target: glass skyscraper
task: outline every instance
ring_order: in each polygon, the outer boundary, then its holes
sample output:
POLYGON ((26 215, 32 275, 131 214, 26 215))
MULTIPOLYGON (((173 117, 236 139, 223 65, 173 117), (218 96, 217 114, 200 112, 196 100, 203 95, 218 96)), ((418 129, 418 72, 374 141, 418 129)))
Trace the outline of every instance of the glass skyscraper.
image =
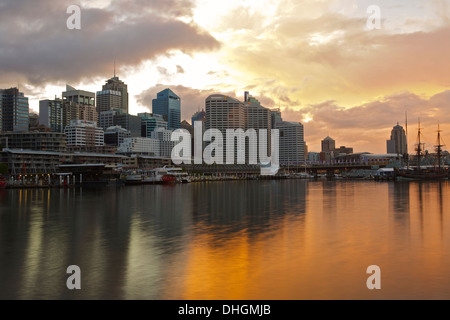
POLYGON ((169 130, 173 130, 181 128, 181 103, 180 98, 173 91, 169 89, 165 89, 157 94, 157 98, 152 100, 152 110, 153 114, 159 114, 163 116, 165 121, 167 121, 169 130))
POLYGON ((0 89, 0 98, 1 114, 0 118, 2 123, 1 126, 1 131, 28 131, 29 125, 29 107, 28 98, 24 96, 24 94, 20 92, 18 88, 12 88, 8 89, 0 89))

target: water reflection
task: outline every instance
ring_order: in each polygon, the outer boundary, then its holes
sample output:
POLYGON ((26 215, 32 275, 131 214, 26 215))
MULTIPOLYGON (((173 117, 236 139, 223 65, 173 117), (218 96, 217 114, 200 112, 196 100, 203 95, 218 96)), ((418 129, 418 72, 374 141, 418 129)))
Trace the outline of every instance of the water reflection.
POLYGON ((432 294, 440 298, 450 298, 450 279, 446 273, 450 258, 449 250, 450 232, 446 217, 449 198, 449 183, 382 183, 363 181, 324 181, 287 180, 283 181, 255 181, 200 183, 168 186, 141 186, 95 189, 60 189, 0 190, 0 298, 18 299, 302 299, 422 297, 432 294), (384 270, 384 291, 376 295, 365 288, 365 268, 375 263, 384 270), (71 291, 66 288, 66 268, 73 264, 80 266, 82 273, 82 291, 71 291))

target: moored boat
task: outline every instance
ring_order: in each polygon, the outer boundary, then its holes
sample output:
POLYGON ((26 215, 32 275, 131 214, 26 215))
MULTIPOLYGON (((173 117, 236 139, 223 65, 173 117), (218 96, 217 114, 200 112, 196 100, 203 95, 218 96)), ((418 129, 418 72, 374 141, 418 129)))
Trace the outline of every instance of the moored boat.
POLYGON ((418 143, 416 149, 417 163, 417 167, 411 167, 396 169, 397 180, 444 180, 449 178, 449 168, 442 166, 441 162, 442 148, 444 145, 441 144, 441 139, 439 125, 438 126, 438 132, 436 149, 437 157, 437 165, 433 167, 427 166, 421 166, 421 158, 423 157, 424 145, 421 141, 421 132, 420 123, 419 121, 418 130, 418 143))

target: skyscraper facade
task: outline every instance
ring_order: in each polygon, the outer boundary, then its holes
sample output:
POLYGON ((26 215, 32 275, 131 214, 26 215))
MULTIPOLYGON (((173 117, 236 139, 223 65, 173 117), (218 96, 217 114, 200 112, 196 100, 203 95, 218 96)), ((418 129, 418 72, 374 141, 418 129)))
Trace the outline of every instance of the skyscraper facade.
POLYGON ((279 131, 279 158, 280 164, 285 165, 296 165, 303 164, 305 160, 305 149, 304 132, 303 125, 298 122, 289 122, 283 121, 276 126, 279 131))
MULTIPOLYGON (((231 97, 220 94, 214 94, 207 97, 205 101, 206 119, 205 124, 206 130, 213 129, 217 129, 222 132, 223 140, 223 148, 216 151, 222 151, 222 154, 214 155, 220 158, 222 158, 225 164, 226 158, 226 148, 227 150, 226 133, 226 129, 241 129, 245 130, 246 126, 246 110, 243 102, 231 97)), ((245 142, 245 140, 240 142, 239 137, 235 142, 235 146, 245 142)), ((236 150, 234 153, 236 163, 236 150)))
POLYGON ((168 123, 164 120, 163 116, 159 114, 143 113, 139 113, 138 115, 141 119, 141 136, 151 138, 152 134, 156 128, 161 128, 168 129, 168 123))
POLYGON ((1 125, 1 131, 11 131, 15 132, 20 131, 28 131, 29 115, 29 106, 28 99, 21 91, 20 93, 18 88, 11 88, 9 89, 0 89, 0 103, 1 107, 0 111, 1 125))
POLYGON ((333 152, 335 149, 335 140, 334 140, 328 136, 326 138, 321 141, 321 151, 324 152, 333 152))
POLYGON ((66 86, 66 91, 62 93, 62 97, 64 101, 70 101, 83 105, 88 105, 96 107, 95 106, 95 93, 82 90, 78 90, 71 86, 67 85, 66 86))
POLYGON ((39 123, 51 129, 52 132, 64 132, 65 124, 64 120, 65 118, 65 114, 63 104, 63 100, 56 98, 53 100, 43 100, 39 101, 39 123))
POLYGON ((276 128, 277 124, 279 124, 283 121, 281 116, 281 112, 280 109, 274 109, 270 110, 271 114, 271 128, 274 129, 276 128))
POLYGON ((116 126, 118 125, 127 130, 131 132, 131 137, 141 137, 141 117, 135 115, 131 115, 126 113, 122 113, 118 114, 113 115, 113 125, 116 126))
POLYGON ((97 108, 98 112, 119 109, 121 113, 129 113, 129 98, 128 96, 127 85, 122 81, 115 75, 111 78, 106 81, 106 83, 102 87, 102 91, 97 91, 97 108))
POLYGON ((403 155, 408 153, 407 146, 407 140, 406 133, 403 127, 401 126, 397 123, 398 124, 392 128, 390 140, 387 140, 387 153, 403 155))
POLYGON ((168 130, 175 130, 181 128, 181 100, 172 90, 168 89, 163 90, 157 94, 157 98, 152 100, 152 110, 153 114, 159 114, 163 116, 164 120, 168 122, 168 130))
MULTIPOLYGON (((255 129, 257 133, 262 129, 267 130, 266 138, 267 148, 267 156, 271 155, 271 128, 272 126, 271 113, 270 109, 263 107, 257 99, 250 95, 246 92, 245 99, 244 103, 246 108, 246 129, 255 129)), ((259 140, 259 134, 258 137, 259 140)))
POLYGON ((123 112, 122 105, 122 96, 120 91, 118 91, 107 89, 108 90, 97 91, 96 96, 96 107, 97 113, 103 112, 106 111, 116 111, 123 112))
POLYGON ((66 126, 65 131, 64 131, 67 137, 67 146, 76 147, 96 147, 104 145, 104 133, 103 129, 99 128, 96 123, 92 121, 76 120, 72 120, 69 126, 66 126))
POLYGON ((103 111, 98 114, 98 126, 105 130, 110 127, 113 126, 114 126, 114 116, 116 115, 116 111, 111 110, 109 111, 103 111))
POLYGON ((64 122, 66 126, 70 125, 72 120, 81 120, 97 122, 98 120, 98 115, 96 111, 95 104, 95 93, 82 90, 78 90, 68 85, 66 87, 66 91, 62 93, 63 105, 65 116, 64 122))

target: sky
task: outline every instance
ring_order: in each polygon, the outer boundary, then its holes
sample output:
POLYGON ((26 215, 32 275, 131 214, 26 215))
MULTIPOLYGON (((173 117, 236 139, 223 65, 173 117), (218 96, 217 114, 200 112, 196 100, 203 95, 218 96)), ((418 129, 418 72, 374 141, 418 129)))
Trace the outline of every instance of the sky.
POLYGON ((450 40, 450 0, 226 0, 0 0, 0 88, 19 87, 29 98, 31 110, 38 112, 39 100, 60 97, 67 83, 82 90, 97 91, 113 75, 115 60, 117 76, 128 85, 130 114, 151 111, 151 101, 159 90, 170 88, 181 97, 182 119, 190 120, 193 113, 204 107, 206 96, 215 93, 223 93, 243 100, 244 91, 248 91, 267 108, 281 108, 283 120, 303 122, 306 142, 310 151, 320 151, 320 141, 327 136, 334 138, 337 146, 353 147, 355 152, 385 153, 391 130, 398 122, 404 127, 407 112, 409 152, 413 152, 419 118, 422 126, 427 149, 432 150, 439 122, 444 141, 450 141, 450 40), (79 5, 81 16, 80 29, 67 29, 67 21, 71 15, 66 9, 72 5, 79 5), (369 28, 374 18, 373 5, 380 9, 380 28, 369 28))

